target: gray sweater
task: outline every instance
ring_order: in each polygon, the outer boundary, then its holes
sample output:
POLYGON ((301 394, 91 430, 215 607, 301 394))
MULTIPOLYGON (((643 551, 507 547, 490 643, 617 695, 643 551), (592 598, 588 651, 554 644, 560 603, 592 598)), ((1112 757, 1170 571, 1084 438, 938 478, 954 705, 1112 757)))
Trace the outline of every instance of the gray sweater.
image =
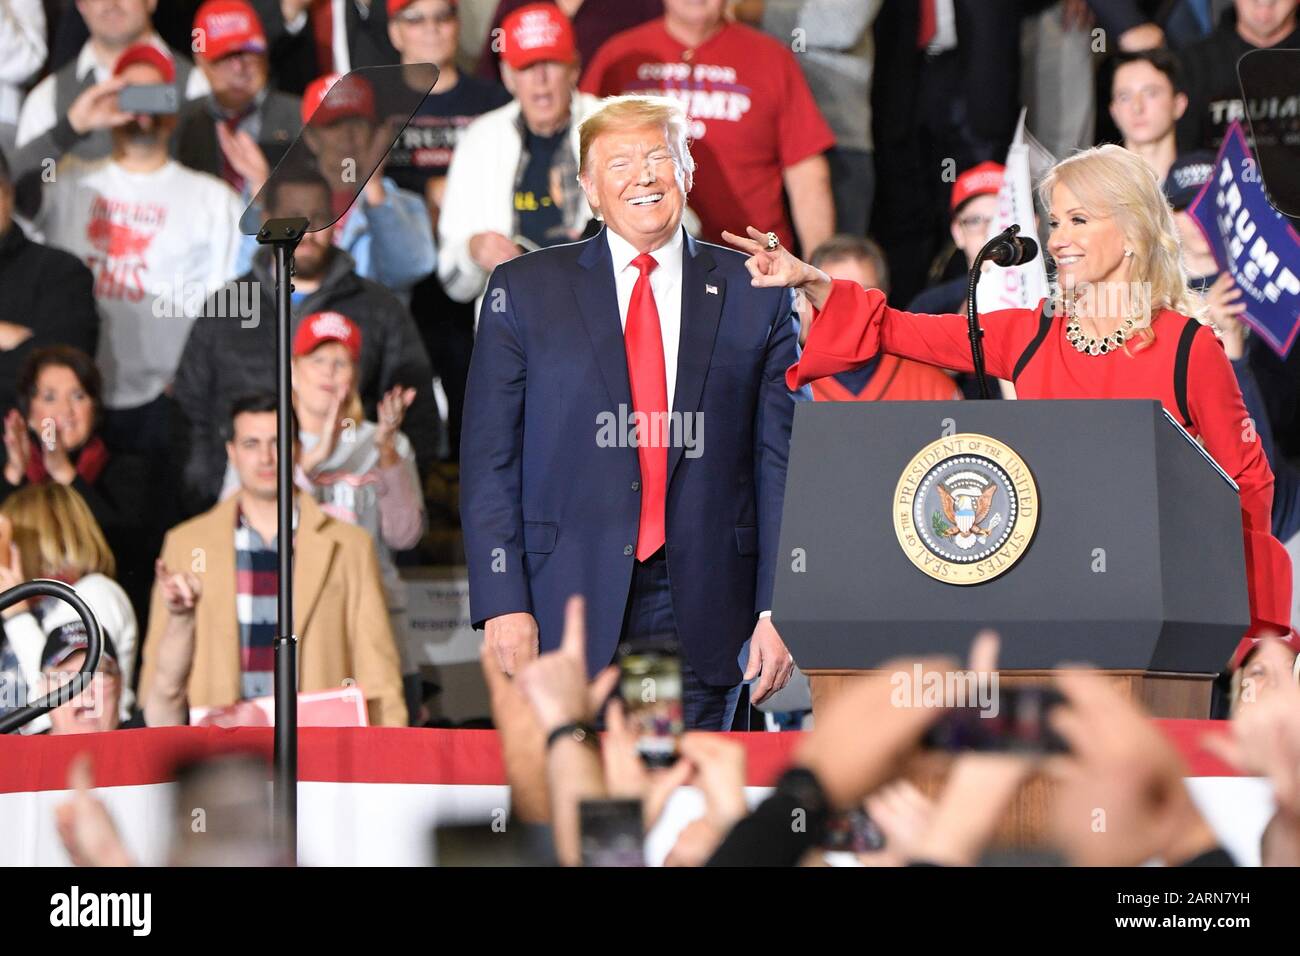
POLYGON ((789 45, 801 67, 819 107, 835 134, 837 147, 868 151, 872 149, 871 120, 871 85, 874 62, 872 26, 884 0, 766 0, 762 24, 764 31, 789 45))

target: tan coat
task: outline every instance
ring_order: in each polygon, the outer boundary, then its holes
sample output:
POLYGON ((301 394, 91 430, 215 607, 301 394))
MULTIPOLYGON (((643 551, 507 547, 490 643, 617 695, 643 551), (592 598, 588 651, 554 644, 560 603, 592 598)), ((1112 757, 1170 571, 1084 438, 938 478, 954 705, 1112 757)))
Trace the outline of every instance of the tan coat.
MULTIPOLYGON (((294 602, 297 627, 299 691, 309 692, 339 687, 345 679, 354 679, 365 695, 372 725, 405 726, 407 721, 398 653, 393 636, 373 542, 364 530, 329 517, 310 496, 298 495, 299 518, 294 561, 294 602)), ((188 684, 190 706, 230 706, 241 698, 240 640, 236 613, 235 534, 237 495, 171 530, 163 543, 162 558, 171 571, 195 570, 203 585, 197 609, 194 660, 188 684)), ((154 585, 139 691, 140 700, 144 700, 156 669, 156 650, 168 615, 158 584, 154 585)))

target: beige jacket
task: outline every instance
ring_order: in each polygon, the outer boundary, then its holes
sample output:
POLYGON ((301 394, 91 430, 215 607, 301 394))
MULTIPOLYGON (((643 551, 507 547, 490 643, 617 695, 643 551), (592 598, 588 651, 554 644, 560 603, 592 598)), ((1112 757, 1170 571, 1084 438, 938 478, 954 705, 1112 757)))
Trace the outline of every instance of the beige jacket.
MULTIPOLYGON (((298 495, 299 518, 295 552, 294 592, 300 692, 319 691, 337 687, 352 678, 364 692, 372 725, 405 726, 407 722, 398 654, 391 628, 373 543, 364 530, 329 517, 308 495, 298 495)), ((168 532, 161 555, 169 570, 194 570, 202 581, 202 593, 197 607, 194 659, 188 685, 190 706, 227 706, 241 699, 240 641, 236 613, 235 549, 237 495, 168 532)), ((156 650, 168 616, 158 584, 154 586, 138 696, 144 701, 156 669, 156 650)))

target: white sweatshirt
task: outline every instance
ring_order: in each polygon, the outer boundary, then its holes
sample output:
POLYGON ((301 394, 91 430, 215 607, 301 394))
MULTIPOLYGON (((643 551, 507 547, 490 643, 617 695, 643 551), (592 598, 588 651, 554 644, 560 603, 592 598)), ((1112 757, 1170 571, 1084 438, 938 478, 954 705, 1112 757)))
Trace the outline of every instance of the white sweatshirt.
POLYGON ((243 208, 237 194, 222 180, 171 161, 151 173, 131 173, 109 158, 89 163, 68 155, 57 167, 55 181, 45 186, 41 211, 34 224, 49 244, 65 249, 82 259, 95 275, 94 295, 103 321, 97 360, 104 377, 104 404, 111 409, 132 408, 156 399, 172 380, 194 318, 209 295, 234 277, 241 236, 237 226, 243 208))

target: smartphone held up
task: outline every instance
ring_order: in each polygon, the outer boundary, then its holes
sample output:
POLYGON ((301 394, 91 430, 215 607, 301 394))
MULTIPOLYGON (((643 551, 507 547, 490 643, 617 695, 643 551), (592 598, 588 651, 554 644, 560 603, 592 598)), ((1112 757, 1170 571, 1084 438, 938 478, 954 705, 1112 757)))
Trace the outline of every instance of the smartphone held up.
POLYGON ((681 666, 676 641, 657 642, 640 642, 626 646, 620 653, 620 690, 628 721, 637 730, 639 754, 648 767, 669 767, 677 760, 679 739, 684 731, 681 666))

